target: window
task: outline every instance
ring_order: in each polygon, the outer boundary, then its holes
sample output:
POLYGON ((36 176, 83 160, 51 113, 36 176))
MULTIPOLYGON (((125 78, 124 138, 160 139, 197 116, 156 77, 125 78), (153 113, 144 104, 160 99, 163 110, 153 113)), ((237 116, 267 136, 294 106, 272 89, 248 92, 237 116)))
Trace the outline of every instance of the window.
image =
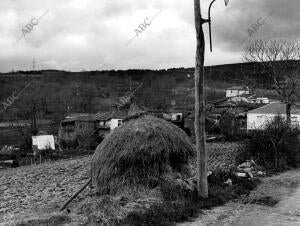
POLYGON ((122 120, 118 120, 118 125, 119 127, 122 123, 122 120))
POLYGON ((291 117, 291 125, 294 126, 298 126, 299 124, 299 123, 296 116, 292 116, 294 117, 291 117))
POLYGON ((261 123, 263 119, 263 116, 257 116, 257 119, 258 123, 261 123))

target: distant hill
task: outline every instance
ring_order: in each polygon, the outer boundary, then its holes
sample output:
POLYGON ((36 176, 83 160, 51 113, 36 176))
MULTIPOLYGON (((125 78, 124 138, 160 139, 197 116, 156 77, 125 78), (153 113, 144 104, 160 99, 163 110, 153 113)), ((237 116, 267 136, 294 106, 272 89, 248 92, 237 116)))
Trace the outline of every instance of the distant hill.
MULTIPOLYGON (((121 80, 129 76, 134 81, 143 80, 145 76, 155 77, 157 76, 172 75, 178 80, 182 80, 185 76, 189 75, 193 76, 194 68, 185 68, 174 68, 158 70, 150 70, 146 69, 142 70, 138 69, 120 70, 114 70, 73 72, 60 70, 51 70, 29 71, 21 71, 6 73, 0 73, 0 77, 12 77, 16 76, 29 79, 30 78, 42 78, 53 81, 55 77, 57 82, 62 82, 60 81, 68 82, 76 80, 85 81, 88 79, 92 79, 96 76, 104 76, 103 79, 107 76, 112 77, 116 77, 121 80)), ((245 80, 257 81, 257 84, 266 81, 267 74, 266 76, 263 71, 260 70, 260 63, 235 63, 233 64, 229 64, 210 66, 206 66, 205 69, 206 78, 208 81, 213 80, 224 81, 228 81, 230 78, 232 82, 248 82, 245 80)), ((296 63, 300 66, 300 61, 296 61, 296 63)))
MULTIPOLYGON (((194 68, 171 68, 166 70, 139 70, 135 69, 129 70, 117 70, 73 72, 57 70, 25 71, 20 71, 8 73, 0 73, 0 100, 2 104, 15 92, 22 90, 26 85, 30 83, 29 88, 25 90, 15 102, 4 112, 0 113, 0 121, 6 121, 13 117, 20 119, 31 119, 34 115, 38 118, 48 118, 52 120, 58 120, 68 113, 77 112, 88 112, 107 111, 121 97, 143 83, 142 87, 135 95, 135 101, 149 108, 158 109, 164 109, 172 107, 192 108, 194 99, 193 93, 194 81, 194 68)), ((245 85, 255 89, 261 89, 260 93, 266 93, 265 90, 271 88, 272 84, 266 73, 260 70, 260 64, 256 63, 239 63, 235 64, 231 64, 211 66, 205 67, 206 83, 206 99, 213 100, 225 97, 225 89, 234 85, 245 85)), ((273 95, 272 90, 269 95, 273 95)))

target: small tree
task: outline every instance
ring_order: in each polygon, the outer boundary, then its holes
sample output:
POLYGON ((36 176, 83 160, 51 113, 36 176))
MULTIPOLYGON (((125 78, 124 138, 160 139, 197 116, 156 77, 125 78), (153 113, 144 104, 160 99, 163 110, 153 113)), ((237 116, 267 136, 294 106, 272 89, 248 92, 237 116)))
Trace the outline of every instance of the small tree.
POLYGON ((237 128, 238 130, 237 120, 235 114, 229 111, 225 113, 224 114, 220 120, 220 126, 221 132, 224 136, 226 140, 231 140, 237 137, 237 128))

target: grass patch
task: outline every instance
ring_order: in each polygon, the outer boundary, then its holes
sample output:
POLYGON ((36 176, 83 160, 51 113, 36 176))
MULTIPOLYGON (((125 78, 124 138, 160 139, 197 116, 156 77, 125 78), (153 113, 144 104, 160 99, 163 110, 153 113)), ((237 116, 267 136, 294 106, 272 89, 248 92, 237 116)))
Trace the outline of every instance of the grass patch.
POLYGON ((263 196, 265 197, 261 197, 257 199, 251 200, 251 202, 249 203, 254 204, 263 205, 273 207, 280 201, 277 199, 272 198, 274 197, 268 196, 263 196))
POLYGON ((19 222, 13 225, 20 226, 55 226, 64 225, 71 222, 71 218, 67 216, 59 215, 55 216, 52 216, 48 218, 42 219, 37 219, 25 220, 21 222, 19 222))
POLYGON ((173 201, 169 200, 165 200, 163 203, 154 205, 151 208, 144 212, 135 212, 131 213, 117 225, 175 225, 176 222, 182 222, 187 221, 192 218, 196 217, 200 214, 202 209, 209 209, 216 206, 222 205, 231 200, 239 198, 242 195, 246 195, 258 185, 259 181, 255 179, 251 180, 245 179, 233 178, 233 186, 228 186, 223 183, 218 183, 216 179, 215 181, 210 183, 209 197, 206 199, 196 199, 192 200, 188 199, 184 199, 173 201))

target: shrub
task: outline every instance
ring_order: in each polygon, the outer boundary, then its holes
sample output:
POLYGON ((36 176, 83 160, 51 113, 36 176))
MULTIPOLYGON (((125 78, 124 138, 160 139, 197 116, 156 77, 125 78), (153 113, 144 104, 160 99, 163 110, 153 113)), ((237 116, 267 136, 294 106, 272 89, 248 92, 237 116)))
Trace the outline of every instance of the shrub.
POLYGON ((192 182, 188 182, 185 180, 171 178, 169 179, 164 178, 162 181, 161 179, 159 183, 160 187, 160 190, 164 199, 164 200, 168 201, 183 200, 187 200, 191 201, 196 199, 197 197, 197 193, 196 186, 197 185, 192 182))
POLYGON ((221 117, 220 122, 220 126, 221 132, 225 139, 228 140, 232 140, 236 137, 238 129, 237 126, 237 120, 235 116, 232 112, 227 112, 221 117))
POLYGON ((290 167, 295 167, 299 159, 299 152, 300 144, 298 136, 299 136, 300 132, 298 129, 293 128, 283 119, 279 115, 273 119, 275 120, 269 122, 266 126, 264 130, 259 130, 255 131, 251 134, 249 139, 246 143, 244 151, 238 156, 237 161, 238 162, 244 161, 251 158, 257 161, 257 163, 263 166, 267 169, 277 171, 281 171, 290 167))

